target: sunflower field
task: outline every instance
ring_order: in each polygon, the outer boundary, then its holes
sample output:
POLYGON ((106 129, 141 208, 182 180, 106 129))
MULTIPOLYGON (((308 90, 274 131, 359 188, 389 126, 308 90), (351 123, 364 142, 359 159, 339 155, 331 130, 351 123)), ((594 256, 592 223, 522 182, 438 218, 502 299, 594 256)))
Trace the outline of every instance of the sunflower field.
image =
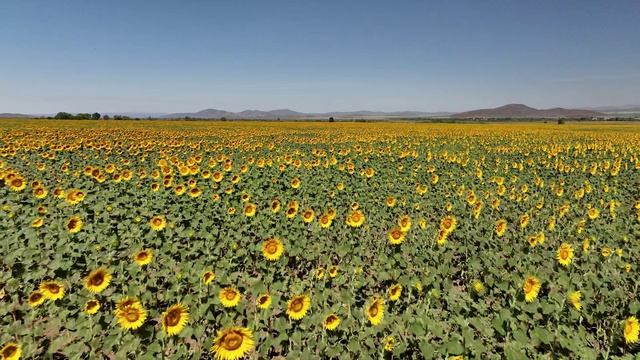
POLYGON ((420 359, 635 358, 639 356, 640 275, 640 127, 636 124, 459 124, 266 122, 86 121, 7 120, 0 122, 0 249, 3 255, 0 282, 0 359, 420 359))

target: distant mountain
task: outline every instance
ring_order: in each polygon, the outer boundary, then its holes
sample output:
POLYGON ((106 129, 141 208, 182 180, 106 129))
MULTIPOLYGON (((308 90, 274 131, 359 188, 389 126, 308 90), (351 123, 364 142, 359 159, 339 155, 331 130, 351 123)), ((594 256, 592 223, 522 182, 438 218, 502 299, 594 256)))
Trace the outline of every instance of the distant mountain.
POLYGON ((0 113, 0 118, 32 118, 33 116, 31 115, 15 113, 0 113))
POLYGON ((187 117, 197 119, 218 119, 222 118, 233 119, 319 119, 333 117, 337 119, 357 119, 364 118, 368 119, 377 118, 410 118, 433 117, 441 117, 450 115, 452 113, 442 112, 422 112, 412 111, 390 112, 378 112, 365 110, 349 112, 304 113, 286 109, 280 109, 268 111, 256 110, 246 110, 239 112, 231 112, 223 110, 210 109, 200 111, 191 113, 178 113, 163 115, 162 118, 177 119, 187 117))
POLYGON ((511 104, 489 109, 482 109, 464 112, 451 115, 452 118, 580 118, 603 117, 607 114, 591 110, 558 108, 546 109, 537 109, 521 104, 511 104))
POLYGON ((581 108, 579 109, 590 110, 611 114, 622 113, 640 113, 640 105, 623 105, 621 106, 611 106, 589 107, 581 108))

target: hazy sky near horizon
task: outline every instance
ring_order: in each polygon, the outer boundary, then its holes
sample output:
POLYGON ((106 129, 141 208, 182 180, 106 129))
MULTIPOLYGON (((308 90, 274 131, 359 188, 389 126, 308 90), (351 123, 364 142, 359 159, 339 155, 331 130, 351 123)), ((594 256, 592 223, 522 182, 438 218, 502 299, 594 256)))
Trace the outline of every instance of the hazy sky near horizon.
POLYGON ((243 1, 187 0, 121 0, 99 1, 73 0, 2 0, 0 4, 0 112, 51 113, 59 111, 80 112, 179 112, 215 108, 232 111, 287 108, 308 112, 367 110, 459 111, 517 102, 536 107, 571 107, 640 104, 640 0, 484 0, 452 1, 354 0, 247 0, 243 1))

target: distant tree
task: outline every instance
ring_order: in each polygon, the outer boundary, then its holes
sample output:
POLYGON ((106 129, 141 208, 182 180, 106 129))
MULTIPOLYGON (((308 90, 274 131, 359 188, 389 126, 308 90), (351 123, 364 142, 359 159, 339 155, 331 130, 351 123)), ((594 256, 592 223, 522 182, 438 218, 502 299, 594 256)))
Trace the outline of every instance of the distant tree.
POLYGON ((227 121, 226 117, 221 117, 221 119, 219 120, 223 121, 227 121))
POLYGON ((334 122, 335 121, 334 117, 330 117, 329 120, 329 122, 334 122))
POLYGON ((559 125, 565 124, 565 120, 561 118, 557 120, 557 124, 561 124, 559 125))
POLYGON ((108 115, 104 115, 102 118, 105 120, 110 120, 110 116, 108 115))
POLYGON ((91 116, 92 119, 95 120, 99 120, 101 118, 101 114, 100 114, 96 112, 97 113, 93 113, 91 116))
POLYGON ((54 119, 72 119, 75 117, 71 114, 66 112, 58 112, 54 117, 54 119))

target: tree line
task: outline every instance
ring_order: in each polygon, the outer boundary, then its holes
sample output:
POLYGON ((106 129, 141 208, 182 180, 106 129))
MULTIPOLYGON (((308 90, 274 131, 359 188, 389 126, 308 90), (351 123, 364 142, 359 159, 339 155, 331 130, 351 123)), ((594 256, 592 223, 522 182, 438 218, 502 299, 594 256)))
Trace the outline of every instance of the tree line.
MULTIPOLYGON (((73 114, 65 112, 58 112, 55 116, 51 117, 50 115, 47 119, 73 120, 101 120, 99 119, 108 120, 131 120, 130 116, 118 115, 113 115, 113 117, 106 115, 102 116, 101 114, 96 112, 92 114, 87 113, 83 113, 73 114)), ((133 120, 140 120, 138 117, 133 120)))

